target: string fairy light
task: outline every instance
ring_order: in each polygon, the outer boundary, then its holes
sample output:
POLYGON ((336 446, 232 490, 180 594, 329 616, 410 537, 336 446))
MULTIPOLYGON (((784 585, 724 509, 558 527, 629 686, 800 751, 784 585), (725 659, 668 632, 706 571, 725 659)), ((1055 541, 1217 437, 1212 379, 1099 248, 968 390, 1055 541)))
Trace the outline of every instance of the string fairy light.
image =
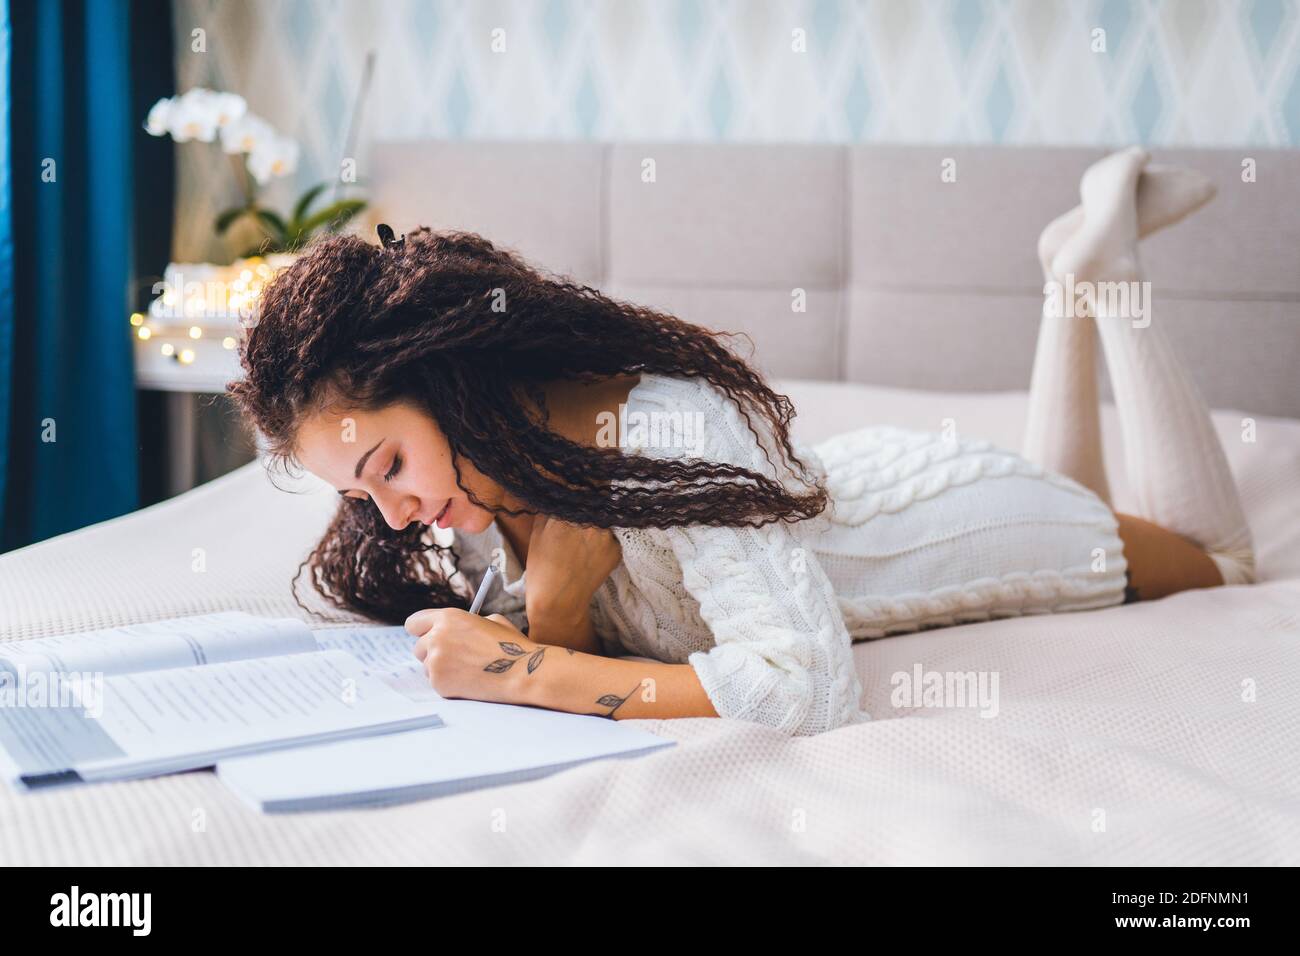
MULTIPOLYGON (((278 253, 269 257, 255 256, 239 260, 228 266, 215 266, 205 263, 168 265, 161 294, 152 301, 147 313, 131 312, 129 322, 139 340, 148 340, 156 336, 186 336, 191 340, 207 339, 213 324, 224 351, 234 350, 238 344, 237 334, 228 334, 233 319, 251 316, 262 291, 278 270, 287 266, 295 257, 278 253)), ((198 357, 193 348, 179 348, 170 342, 162 342, 160 354, 184 365, 193 365, 198 357)))

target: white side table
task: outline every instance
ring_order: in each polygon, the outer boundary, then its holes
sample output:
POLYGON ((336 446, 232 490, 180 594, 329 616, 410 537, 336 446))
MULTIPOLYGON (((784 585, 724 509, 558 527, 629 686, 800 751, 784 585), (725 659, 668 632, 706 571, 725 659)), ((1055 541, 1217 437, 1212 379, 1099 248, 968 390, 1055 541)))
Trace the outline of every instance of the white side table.
MULTIPOLYGON (((166 392, 169 418, 169 493, 174 495, 194 486, 196 479, 196 394, 224 394, 228 383, 242 376, 235 344, 259 294, 278 270, 289 266, 297 256, 291 254, 274 254, 239 260, 227 266, 204 263, 169 263, 147 312, 131 317, 135 332, 135 371, 137 388, 166 392), (147 330, 148 338, 139 338, 142 331, 147 330), (192 328, 199 337, 190 337, 192 328)), ((260 434, 257 438, 257 455, 262 456, 263 446, 260 434)))
POLYGON ((196 397, 201 394, 224 393, 228 382, 243 376, 235 349, 223 347, 222 340, 229 333, 205 327, 205 336, 197 339, 178 333, 157 333, 146 339, 135 338, 135 380, 137 389, 157 390, 166 393, 168 420, 168 496, 175 495, 194 487, 196 480, 196 435, 195 431, 196 397), (187 363, 178 358, 187 350, 193 354, 193 360, 187 363), (163 344, 171 346, 172 355, 164 355, 163 344))

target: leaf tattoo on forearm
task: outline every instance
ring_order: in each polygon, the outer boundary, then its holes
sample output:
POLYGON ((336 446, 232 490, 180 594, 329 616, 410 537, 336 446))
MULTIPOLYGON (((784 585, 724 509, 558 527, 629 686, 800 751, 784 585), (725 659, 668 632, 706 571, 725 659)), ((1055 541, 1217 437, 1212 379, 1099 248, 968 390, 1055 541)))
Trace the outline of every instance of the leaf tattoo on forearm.
POLYGON ((628 694, 622 697, 612 693, 603 695, 595 701, 597 706, 611 708, 607 713, 594 712, 590 715, 612 718, 617 710, 632 696, 641 685, 640 681, 628 694))
MULTIPOLYGON (((482 669, 486 672, 497 674, 503 673, 511 668, 518 658, 527 652, 515 642, 502 641, 497 643, 502 651, 512 657, 508 658, 500 658, 493 661, 482 669)), ((530 664, 530 673, 534 668, 530 664)))
MULTIPOLYGON (((511 656, 507 658, 499 658, 486 665, 483 670, 490 673, 499 674, 506 672, 515 664, 518 659, 528 653, 515 642, 502 641, 497 643, 503 652, 511 656)), ((543 645, 527 656, 527 670, 530 675, 541 666, 546 651, 550 645, 543 645)), ((567 653, 572 655, 576 652, 571 648, 566 648, 567 653)))
MULTIPOLYGON (((499 658, 485 666, 484 671, 491 673, 503 673, 511 668, 518 659, 528 653, 515 642, 498 642, 498 643, 503 652, 511 656, 507 658, 499 658)), ((549 645, 543 645, 529 655, 527 659, 527 670, 530 675, 542 664, 545 653, 549 645)), ((565 648, 571 655, 575 652, 571 649, 565 648)))

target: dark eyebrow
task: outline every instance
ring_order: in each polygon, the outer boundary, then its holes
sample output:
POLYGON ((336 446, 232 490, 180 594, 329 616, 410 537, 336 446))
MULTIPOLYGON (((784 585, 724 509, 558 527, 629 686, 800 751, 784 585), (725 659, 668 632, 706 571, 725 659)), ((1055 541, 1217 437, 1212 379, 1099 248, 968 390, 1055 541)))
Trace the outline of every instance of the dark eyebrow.
MULTIPOLYGON (((356 465, 354 473, 354 477, 359 479, 364 468, 368 460, 373 453, 383 442, 386 439, 382 436, 381 439, 361 456, 356 465)), ((346 497, 346 493, 354 489, 343 489, 338 492, 340 496, 346 497)))
POLYGON ((386 438, 381 438, 377 443, 364 453, 358 461, 353 476, 359 479, 366 463, 372 454, 383 442, 386 438))

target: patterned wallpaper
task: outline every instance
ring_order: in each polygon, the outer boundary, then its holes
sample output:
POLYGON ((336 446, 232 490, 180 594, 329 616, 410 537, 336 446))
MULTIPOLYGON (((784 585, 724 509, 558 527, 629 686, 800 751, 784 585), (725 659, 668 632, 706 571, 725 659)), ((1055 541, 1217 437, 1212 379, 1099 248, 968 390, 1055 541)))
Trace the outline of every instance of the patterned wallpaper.
MULTIPOLYGON (((241 93, 254 110, 304 145, 297 178, 275 184, 267 199, 282 205, 312 182, 335 175, 367 50, 376 51, 377 63, 356 157, 364 178, 366 143, 379 138, 514 138, 796 141, 992 142, 1013 144, 1300 145, 1300 0, 466 0, 174 0, 178 92, 199 85, 241 93)), ((212 216, 239 196, 230 163, 214 145, 178 145, 176 260, 220 259, 225 247, 211 235, 212 216)))

